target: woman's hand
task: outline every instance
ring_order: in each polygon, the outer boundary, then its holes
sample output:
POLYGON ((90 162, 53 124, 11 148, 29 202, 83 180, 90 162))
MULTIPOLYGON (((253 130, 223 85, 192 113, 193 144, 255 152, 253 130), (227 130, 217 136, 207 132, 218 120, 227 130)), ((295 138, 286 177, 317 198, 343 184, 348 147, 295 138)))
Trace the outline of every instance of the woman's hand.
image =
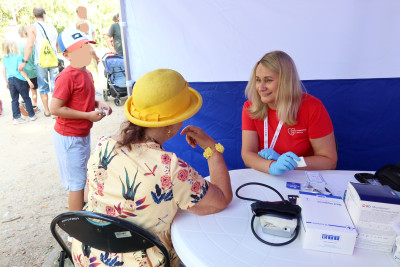
POLYGON ((292 152, 288 152, 281 155, 276 162, 272 163, 269 169, 269 173, 273 175, 281 175, 286 172, 292 170, 297 167, 297 162, 295 162, 300 160, 300 159, 297 155, 292 152))
POLYGON ((258 156, 259 155, 263 158, 269 160, 278 160, 278 159, 280 156, 280 154, 279 154, 272 149, 270 148, 266 149, 262 149, 262 150, 258 152, 258 156))
POLYGON ((34 84, 30 81, 28 82, 30 89, 33 89, 34 88, 34 84))
MULTIPOLYGON (((207 159, 210 175, 210 181, 207 193, 197 204, 191 207, 188 211, 199 215, 211 214, 218 212, 227 207, 232 200, 233 196, 229 173, 222 154, 218 152, 214 152, 212 156, 207 159)), ((214 148, 216 143, 213 139, 209 136, 200 128, 191 125, 186 127, 181 131, 181 135, 186 135, 186 140, 191 147, 195 148, 198 144, 202 149, 206 149, 207 147, 214 148)))
POLYGON ((189 125, 182 130, 180 134, 182 135, 186 134, 186 140, 189 145, 194 148, 198 145, 202 148, 204 149, 208 147, 214 147, 216 143, 213 139, 204 132, 201 128, 190 125, 189 125))

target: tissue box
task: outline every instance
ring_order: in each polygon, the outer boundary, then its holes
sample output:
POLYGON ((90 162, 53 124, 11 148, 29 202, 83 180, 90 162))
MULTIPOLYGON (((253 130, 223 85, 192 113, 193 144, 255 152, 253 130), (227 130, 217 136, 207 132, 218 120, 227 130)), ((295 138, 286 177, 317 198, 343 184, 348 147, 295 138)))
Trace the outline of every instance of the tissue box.
POLYGON ((395 241, 396 235, 393 229, 393 224, 400 221, 400 198, 393 189, 386 185, 384 186, 367 184, 349 183, 347 189, 345 199, 345 203, 351 218, 359 234, 356 241, 356 247, 381 251, 386 252, 390 252, 395 241))
POLYGON ((300 237, 301 237, 303 248, 328 252, 352 255, 356 240, 357 233, 343 201, 341 197, 329 196, 305 192, 301 192, 297 203, 302 209, 302 221, 300 237))

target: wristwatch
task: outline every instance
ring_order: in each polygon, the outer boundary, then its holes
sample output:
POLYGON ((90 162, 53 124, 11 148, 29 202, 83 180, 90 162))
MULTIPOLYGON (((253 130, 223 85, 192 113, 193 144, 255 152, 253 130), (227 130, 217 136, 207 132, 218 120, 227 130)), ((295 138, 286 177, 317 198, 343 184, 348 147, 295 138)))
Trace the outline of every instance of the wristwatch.
POLYGON ((23 59, 23 63, 28 63, 28 61, 23 59))

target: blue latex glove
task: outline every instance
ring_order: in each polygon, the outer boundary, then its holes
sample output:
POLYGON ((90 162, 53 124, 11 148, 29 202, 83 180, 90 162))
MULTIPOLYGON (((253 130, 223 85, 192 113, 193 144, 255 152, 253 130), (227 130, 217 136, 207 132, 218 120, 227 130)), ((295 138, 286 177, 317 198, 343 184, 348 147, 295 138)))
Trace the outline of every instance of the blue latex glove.
POLYGON ((270 148, 266 149, 263 149, 257 153, 263 158, 269 160, 278 160, 278 159, 280 156, 280 154, 279 154, 272 149, 270 148))
POLYGON ((297 167, 297 163, 295 160, 299 161, 300 159, 297 155, 292 152, 288 152, 281 155, 276 162, 272 163, 269 169, 269 173, 273 175, 281 175, 286 172, 292 170, 296 167, 297 167))

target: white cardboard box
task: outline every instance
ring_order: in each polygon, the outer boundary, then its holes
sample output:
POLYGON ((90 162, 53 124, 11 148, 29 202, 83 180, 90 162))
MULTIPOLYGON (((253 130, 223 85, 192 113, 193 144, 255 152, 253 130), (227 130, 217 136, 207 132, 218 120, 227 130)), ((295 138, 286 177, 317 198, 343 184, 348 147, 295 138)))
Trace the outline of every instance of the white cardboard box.
POLYGON ((357 233, 343 201, 341 197, 329 196, 305 192, 300 192, 298 203, 302 210, 302 222, 300 235, 304 249, 309 249, 342 254, 352 255, 356 239, 357 233))
POLYGON ((396 236, 393 226, 395 223, 400 221, 400 197, 388 186, 373 185, 367 184, 349 183, 347 189, 345 199, 345 203, 351 218, 359 234, 356 241, 356 247, 381 251, 386 252, 390 252, 394 243, 396 236))

